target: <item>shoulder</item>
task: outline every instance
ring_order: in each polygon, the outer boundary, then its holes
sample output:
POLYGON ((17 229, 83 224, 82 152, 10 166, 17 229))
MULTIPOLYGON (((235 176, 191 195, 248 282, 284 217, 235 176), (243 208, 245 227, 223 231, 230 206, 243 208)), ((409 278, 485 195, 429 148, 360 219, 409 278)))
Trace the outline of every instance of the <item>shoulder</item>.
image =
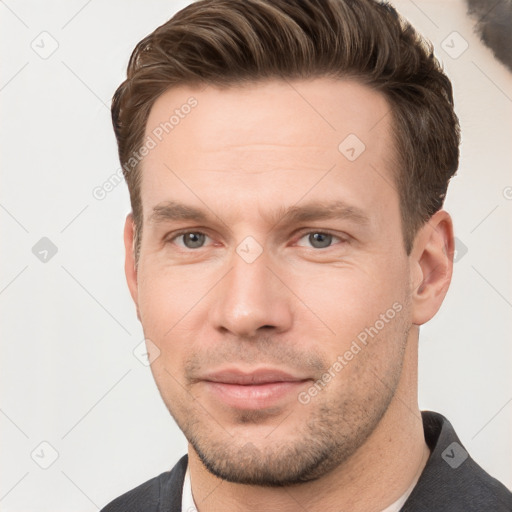
POLYGON ((403 507, 402 512, 418 512, 435 510, 441 512, 476 512, 492 510, 496 512, 512 512, 512 493, 501 483, 491 476, 472 459, 457 436, 450 422, 442 415, 428 411, 422 412, 425 436, 426 441, 432 451, 426 466, 416 486, 403 507))
POLYGON ((145 482, 115 499, 103 508, 100 512, 181 512, 181 498, 183 483, 188 461, 186 454, 178 462, 172 470, 163 473, 145 482))

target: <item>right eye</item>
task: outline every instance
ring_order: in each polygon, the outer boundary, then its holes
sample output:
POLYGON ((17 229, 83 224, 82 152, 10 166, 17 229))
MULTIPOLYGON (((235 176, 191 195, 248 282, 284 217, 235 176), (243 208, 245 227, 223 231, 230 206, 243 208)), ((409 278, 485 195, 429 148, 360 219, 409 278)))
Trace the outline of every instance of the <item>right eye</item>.
POLYGON ((194 231, 187 231, 174 236, 171 241, 175 243, 179 246, 188 249, 196 249, 200 248, 204 246, 206 241, 209 237, 203 233, 194 231))

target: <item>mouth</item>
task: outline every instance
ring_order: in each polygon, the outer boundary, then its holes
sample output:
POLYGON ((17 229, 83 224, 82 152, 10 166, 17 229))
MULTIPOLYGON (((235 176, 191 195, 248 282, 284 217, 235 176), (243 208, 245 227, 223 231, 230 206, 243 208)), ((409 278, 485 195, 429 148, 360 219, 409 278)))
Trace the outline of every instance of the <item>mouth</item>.
POLYGON ((296 399, 299 390, 311 379, 300 376, 295 376, 277 369, 270 369, 266 368, 248 372, 237 369, 228 369, 205 375, 200 381, 204 384, 206 391, 214 401, 220 402, 225 405, 236 409, 255 410, 278 406, 291 398, 296 399))

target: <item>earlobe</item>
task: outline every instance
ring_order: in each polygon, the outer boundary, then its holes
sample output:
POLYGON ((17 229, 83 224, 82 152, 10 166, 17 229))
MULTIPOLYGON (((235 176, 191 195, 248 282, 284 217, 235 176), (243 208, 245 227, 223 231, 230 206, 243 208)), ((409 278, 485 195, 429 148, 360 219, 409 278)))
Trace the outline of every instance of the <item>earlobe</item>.
POLYGON ((138 319, 140 320, 140 318, 138 303, 138 291, 137 270, 135 258, 135 249, 134 244, 135 226, 132 213, 127 216, 125 223, 124 232, 125 258, 125 273, 129 290, 136 306, 138 319))
POLYGON ((453 224, 450 216, 446 211, 442 210, 435 213, 428 222, 418 231, 411 254, 411 273, 413 316, 413 324, 422 325, 431 319, 438 311, 447 293, 451 280, 453 265, 454 242, 453 237, 453 224))

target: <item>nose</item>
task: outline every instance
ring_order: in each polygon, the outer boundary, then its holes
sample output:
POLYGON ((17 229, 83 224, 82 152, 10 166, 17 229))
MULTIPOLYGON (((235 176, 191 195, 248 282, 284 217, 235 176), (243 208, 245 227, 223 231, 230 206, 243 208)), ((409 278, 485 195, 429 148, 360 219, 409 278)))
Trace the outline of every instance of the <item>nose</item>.
POLYGON ((293 315, 290 294, 276 276, 275 271, 268 267, 269 262, 264 253, 255 261, 248 263, 236 253, 233 254, 231 269, 225 277, 216 288, 215 302, 211 310, 212 319, 216 329, 224 333, 231 333, 237 337, 250 338, 265 332, 283 333, 292 327, 293 315))

